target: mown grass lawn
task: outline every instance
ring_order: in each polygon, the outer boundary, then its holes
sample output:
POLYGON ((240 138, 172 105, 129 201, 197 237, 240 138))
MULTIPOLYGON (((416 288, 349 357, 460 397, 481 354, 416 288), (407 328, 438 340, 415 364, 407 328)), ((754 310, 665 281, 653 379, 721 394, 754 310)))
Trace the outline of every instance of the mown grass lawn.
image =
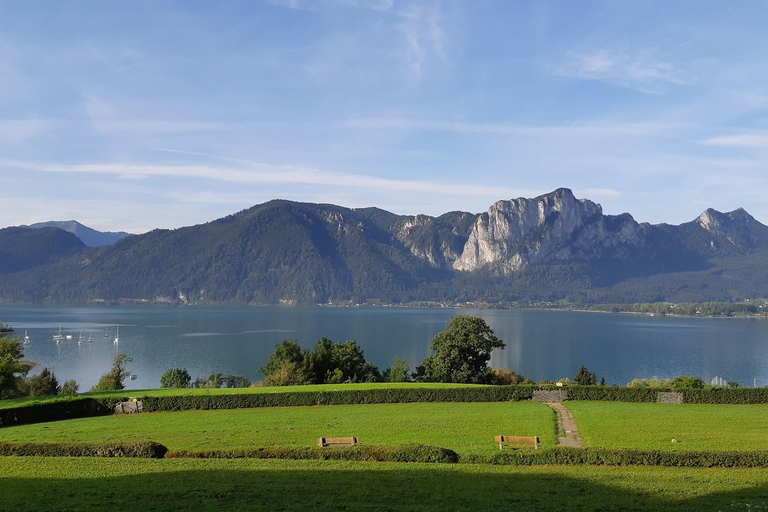
POLYGON ((673 450, 768 450, 768 405, 744 405, 672 404, 571 401, 563 404, 572 411, 586 446, 620 447, 673 450))
POLYGON ((314 446, 318 437, 358 436, 362 444, 389 445, 405 443, 418 443, 449 448, 461 453, 472 454, 493 453, 497 449, 492 438, 497 434, 530 436, 539 435, 544 446, 554 446, 556 442, 555 416, 552 410, 539 402, 518 402, 470 403, 420 403, 288 407, 149 413, 88 418, 10 427, 0 429, 0 442, 113 442, 137 440, 152 440, 163 444, 172 450, 209 450, 271 446, 314 446))
POLYGON ((480 465, 443 465, 325 461, 174 459, 161 460, 0 457, 0 506, 5 510, 55 511, 60 510, 357 510, 439 511, 452 510, 555 510, 561 512, 592 510, 654 511, 728 511, 765 510, 768 505, 768 471, 751 469, 701 469, 622 467, 519 467, 480 465))
POLYGON ((0 400, 0 409, 31 405, 85 397, 97 398, 114 396, 119 397, 140 397, 200 395, 241 394, 260 393, 307 392, 349 390, 417 388, 426 388, 430 389, 441 388, 486 387, 482 385, 441 383, 356 383, 352 384, 327 384, 296 386, 199 389, 198 388, 125 390, 116 391, 83 393, 72 396, 32 397, 0 400))

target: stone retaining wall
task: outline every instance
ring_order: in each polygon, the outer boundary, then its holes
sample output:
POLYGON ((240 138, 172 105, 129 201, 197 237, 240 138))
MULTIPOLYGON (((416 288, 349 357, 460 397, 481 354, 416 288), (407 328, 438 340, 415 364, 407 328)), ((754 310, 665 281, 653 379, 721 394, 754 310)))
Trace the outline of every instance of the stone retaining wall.
POLYGON ((548 403, 554 403, 568 400, 567 391, 568 390, 562 389, 560 390, 537 390, 533 391, 533 395, 532 399, 536 401, 548 403))
POLYGON ((657 398, 657 403, 676 404, 682 404, 684 396, 682 392, 659 392, 657 398))

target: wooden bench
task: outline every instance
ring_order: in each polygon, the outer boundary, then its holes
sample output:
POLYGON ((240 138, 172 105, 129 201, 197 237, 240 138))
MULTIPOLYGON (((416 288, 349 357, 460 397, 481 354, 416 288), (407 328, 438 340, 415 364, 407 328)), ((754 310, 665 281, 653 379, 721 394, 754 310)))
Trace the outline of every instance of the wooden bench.
POLYGON ((535 449, 538 449, 540 442, 540 438, 537 436, 528 437, 514 436, 507 436, 499 435, 495 437, 495 441, 498 445, 500 450, 502 450, 504 446, 526 446, 532 444, 535 449))
POLYGON ((350 446, 355 445, 359 443, 358 437, 345 437, 333 438, 319 437, 317 441, 318 446, 322 447, 337 446, 350 446))

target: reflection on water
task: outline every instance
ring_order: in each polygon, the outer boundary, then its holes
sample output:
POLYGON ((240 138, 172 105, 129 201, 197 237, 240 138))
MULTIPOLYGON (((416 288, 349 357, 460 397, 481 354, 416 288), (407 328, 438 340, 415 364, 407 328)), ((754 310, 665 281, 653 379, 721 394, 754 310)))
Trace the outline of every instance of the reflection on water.
POLYGON ((13 326, 21 337, 27 329, 32 342, 24 347, 26 358, 53 369, 60 381, 75 378, 86 391, 110 368, 115 353, 124 352, 135 360, 128 368, 139 377, 125 384, 130 388, 157 387, 163 370, 174 367, 187 368, 193 378, 215 372, 240 374, 257 379, 256 368, 265 364, 275 345, 284 339, 297 339, 303 347, 311 347, 322 336, 339 342, 354 338, 363 347, 367 358, 384 370, 396 354, 408 360, 413 370, 429 352, 428 342, 454 314, 481 315, 507 345, 507 350, 494 352, 492 366, 509 368, 534 380, 572 378, 582 363, 609 382, 623 385, 634 378, 657 376, 664 378, 682 374, 698 375, 707 380, 716 375, 748 385, 768 385, 768 321, 743 318, 727 319, 650 317, 634 315, 512 310, 463 310, 383 308, 264 308, 124 307, 1 307, 0 320, 13 326), (63 335, 72 334, 72 339, 55 342, 52 337, 61 328, 63 335), (112 342, 117 325, 121 336, 118 346, 112 342), (85 339, 78 343, 81 330, 85 339))

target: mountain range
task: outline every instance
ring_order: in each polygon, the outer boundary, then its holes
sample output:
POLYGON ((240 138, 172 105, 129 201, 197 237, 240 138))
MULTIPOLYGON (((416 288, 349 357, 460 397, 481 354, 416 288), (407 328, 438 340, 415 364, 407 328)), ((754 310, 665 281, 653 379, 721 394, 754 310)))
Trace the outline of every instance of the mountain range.
POLYGON ((631 302, 680 301, 726 301, 767 296, 768 280, 768 229, 742 209, 724 213, 709 209, 690 222, 679 225, 637 223, 630 214, 604 215, 599 204, 577 197, 563 187, 540 197, 497 201, 485 213, 451 212, 438 216, 401 216, 376 208, 351 209, 333 205, 274 200, 205 224, 132 236, 101 247, 89 247, 58 229, 8 228, 0 231, 0 248, 13 238, 13 258, 0 254, 0 301, 58 303, 133 300, 194 304, 410 303, 415 301, 508 303, 515 301, 631 302), (31 247, 49 249, 37 254, 31 247))
POLYGON ((36 223, 23 227, 28 227, 37 229, 51 227, 59 228, 75 235, 87 246, 92 247, 97 247, 106 245, 110 245, 121 239, 131 235, 130 233, 124 232, 101 232, 84 225, 74 220, 67 221, 52 221, 36 223))

